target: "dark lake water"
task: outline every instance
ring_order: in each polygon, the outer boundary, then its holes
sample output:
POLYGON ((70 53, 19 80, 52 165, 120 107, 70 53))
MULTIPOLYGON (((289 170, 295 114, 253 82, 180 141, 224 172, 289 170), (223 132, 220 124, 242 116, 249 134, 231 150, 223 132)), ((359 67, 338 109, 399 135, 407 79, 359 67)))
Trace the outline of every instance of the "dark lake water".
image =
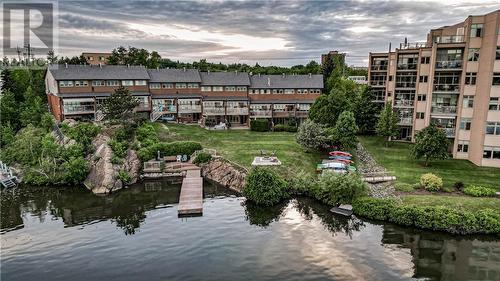
POLYGON ((60 189, 50 188, 25 189, 16 191, 4 191, 1 196, 1 280, 193 280, 463 280, 500 280, 500 241, 492 237, 462 237, 428 232, 358 219, 347 219, 330 214, 326 206, 307 198, 295 198, 273 208, 263 208, 245 204, 243 198, 237 197, 228 190, 209 184, 205 185, 204 213, 202 217, 178 218, 176 209, 181 185, 165 182, 140 185, 107 197, 95 196, 83 188, 60 189))

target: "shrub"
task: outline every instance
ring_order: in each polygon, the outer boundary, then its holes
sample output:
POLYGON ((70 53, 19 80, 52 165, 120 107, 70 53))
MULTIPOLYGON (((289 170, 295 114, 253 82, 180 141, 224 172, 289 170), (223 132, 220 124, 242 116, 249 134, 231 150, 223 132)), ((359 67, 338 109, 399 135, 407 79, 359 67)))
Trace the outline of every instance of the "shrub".
POLYGON ((119 158, 123 158, 126 156, 126 152, 128 148, 128 143, 124 141, 120 141, 116 139, 111 139, 108 143, 112 150, 114 155, 115 156, 119 158))
POLYGON ((438 191, 442 188, 443 184, 442 179, 439 177, 431 173, 426 173, 428 174, 423 174, 420 179, 420 183, 422 187, 428 191, 429 191, 433 192, 438 191))
POLYGON ((142 145, 145 146, 153 145, 155 143, 159 142, 159 140, 154 127, 151 123, 144 123, 144 124, 140 126, 137 130, 136 135, 137 133, 137 138, 142 145))
POLYGON ((277 132, 297 132, 297 127, 295 126, 279 124, 274 126, 274 131, 277 132))
POLYGON ((296 137, 297 143, 308 149, 319 150, 327 147, 328 140, 328 136, 324 126, 316 123, 310 120, 307 120, 299 126, 298 131, 296 137))
POLYGON ((128 172, 124 170, 120 170, 119 172, 118 170, 117 178, 122 181, 123 184, 126 185, 130 183, 131 181, 131 177, 128 172))
POLYGON ((397 191, 406 192, 410 192, 414 191, 414 186, 410 184, 405 183, 401 183, 399 182, 395 184, 395 190, 397 191))
POLYGON ((200 152, 196 157, 193 162, 195 164, 201 164, 210 162, 212 158, 211 154, 210 154, 206 152, 200 152))
POLYGON ((89 168, 88 164, 84 158, 80 156, 80 157, 71 158, 68 162, 64 163, 64 168, 66 171, 65 176, 65 180, 67 183, 71 183, 75 184, 83 182, 87 176, 87 175, 89 168))
POLYGON ((465 187, 463 190, 464 193, 470 196, 479 197, 492 197, 496 195, 496 190, 492 188, 488 187, 480 186, 476 186, 472 185, 472 186, 465 187))
POLYGON ((459 181, 460 182, 455 182, 453 186, 454 188, 461 191, 465 186, 463 182, 459 181))
POLYGON ((253 131, 264 132, 269 131, 269 123, 267 119, 255 119, 250 121, 250 129, 253 131))
POLYGON ((141 148, 138 152, 139 157, 142 161, 146 161, 152 159, 154 159, 157 155, 158 150, 162 156, 188 155, 189 156, 197 150, 201 150, 202 148, 201 144, 197 142, 187 141, 179 141, 177 142, 173 142, 169 143, 163 142, 156 143, 147 147, 141 148))
POLYGON ((491 209, 485 209, 478 211, 469 211, 452 208, 436 206, 405 205, 397 202, 393 199, 384 199, 364 197, 353 201, 353 208, 356 215, 362 216, 370 219, 383 220, 406 226, 411 226, 438 231, 444 231, 456 234, 496 234, 500 233, 500 214, 491 209))
POLYGON ((265 167, 257 167, 252 169, 247 177, 247 181, 242 191, 243 195, 249 200, 259 205, 271 206, 278 203, 288 196, 286 189, 286 182, 272 169, 265 167))
POLYGON ((350 204, 352 200, 364 194, 366 190, 366 185, 360 177, 356 173, 340 174, 332 172, 325 173, 320 176, 318 183, 313 192, 315 197, 326 204, 333 205, 340 203, 345 204, 350 204))
POLYGON ((288 179, 287 182, 288 189, 291 194, 296 194, 313 195, 315 194, 311 194, 313 190, 316 190, 317 178, 314 176, 309 174, 302 171, 296 175, 288 179))

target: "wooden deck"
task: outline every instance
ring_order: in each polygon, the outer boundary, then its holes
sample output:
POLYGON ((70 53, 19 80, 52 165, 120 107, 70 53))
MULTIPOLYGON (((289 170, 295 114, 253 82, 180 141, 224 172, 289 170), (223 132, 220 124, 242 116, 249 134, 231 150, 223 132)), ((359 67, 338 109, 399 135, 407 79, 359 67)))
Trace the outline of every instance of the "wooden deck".
POLYGON ((201 215, 203 212, 203 179, 201 176, 201 170, 191 168, 185 170, 186 174, 182 184, 178 208, 178 216, 201 215))

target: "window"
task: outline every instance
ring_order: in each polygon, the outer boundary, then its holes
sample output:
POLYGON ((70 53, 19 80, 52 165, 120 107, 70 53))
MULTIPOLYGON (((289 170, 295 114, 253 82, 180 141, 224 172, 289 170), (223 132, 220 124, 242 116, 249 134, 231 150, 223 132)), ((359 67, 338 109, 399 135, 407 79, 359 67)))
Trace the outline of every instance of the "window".
POLYGON ((73 87, 73 81, 59 81, 59 86, 62 87, 73 87))
POLYGON ((199 87, 198 83, 188 83, 188 88, 199 88, 199 87))
POLYGON ((427 75, 423 75, 419 77, 419 82, 422 83, 427 83, 428 81, 428 77, 427 75))
POLYGON ((183 89, 187 88, 187 84, 185 83, 175 83, 175 88, 178 89, 183 89))
POLYGON ((464 97, 463 95, 463 108, 473 108, 474 102, 474 96, 469 95, 465 95, 464 97))
POLYGON ((145 86, 147 84, 146 80, 135 80, 135 85, 138 86, 145 86))
POLYGON ((421 94, 417 95, 417 101, 426 101, 426 95, 424 94, 421 94))
POLYGON ((496 60, 500 60, 500 46, 497 46, 496 49, 496 57, 495 58, 496 60))
POLYGON ((134 85, 134 81, 132 80, 123 80, 122 83, 123 86, 132 86, 134 85))
POLYGON ((458 144, 457 152, 466 153, 468 153, 469 143, 469 141, 464 141, 460 140, 459 139, 458 144))
POLYGON ((92 82, 92 86, 105 86, 105 81, 103 80, 93 80, 92 82))
POLYGON ((150 89, 160 89, 161 86, 160 83, 150 83, 149 85, 150 89))
POLYGON ((425 117, 425 113, 423 112, 417 112, 416 114, 416 118, 419 119, 424 119, 425 117))
POLYGON ((226 86, 225 89, 225 91, 235 91, 235 87, 233 86, 226 86))
POLYGON ((75 87, 84 87, 88 86, 88 81, 84 80, 78 80, 76 81, 75 82, 75 87))
POLYGON ((485 145, 483 152, 483 159, 500 159, 500 147, 486 147, 485 145))
POLYGON ((285 89, 284 92, 284 94, 294 94, 294 90, 292 89, 285 89))
POLYGON ((493 73, 492 85, 500 85, 500 72, 495 72, 497 73, 493 73))
POLYGON ((482 35, 483 24, 472 24, 471 27, 470 33, 470 37, 481 37, 482 35))
POLYGON ((487 122, 486 125, 486 134, 489 135, 500 135, 500 122, 487 122))
POLYGON ((477 73, 475 72, 467 72, 466 75, 465 80, 465 84, 468 85, 475 85, 476 83, 477 73))
POLYGON ((467 131, 471 129, 471 122, 472 122, 470 118, 461 118, 460 123, 460 129, 463 130, 467 130, 467 131))
POLYGON ((95 110, 95 104, 93 98, 84 98, 82 99, 64 99, 63 102, 63 110, 65 114, 72 114, 87 113, 93 113, 95 110))
POLYGON ((421 64, 429 64, 430 60, 430 57, 421 57, 421 64))
POLYGON ((468 57, 468 61, 478 61, 479 59, 479 49, 477 48, 470 48, 469 50, 468 57))
POLYGON ((173 88, 173 83, 162 83, 161 86, 162 88, 171 89, 173 88))
POLYGON ((393 81, 393 75, 390 75, 389 77, 389 81, 393 81))
POLYGON ((492 111, 499 111, 500 109, 500 99, 497 97, 490 97, 489 106, 489 110, 492 111))
POLYGON ((89 56, 86 58, 90 61, 93 61, 94 59, 94 57, 93 56, 89 56))
POLYGON ((117 80, 107 80, 106 83, 107 86, 119 86, 119 81, 117 80))
POLYGON ((270 94, 271 92, 271 90, 265 89, 261 89, 260 92, 260 94, 270 94))
POLYGON ((221 86, 213 86, 212 89, 214 91, 223 91, 223 87, 221 86))
POLYGON ((211 87, 209 86, 202 86, 201 89, 201 91, 208 92, 210 92, 211 91, 211 87))
POLYGON ((102 56, 100 56, 99 59, 100 61, 104 61, 106 59, 102 56))
POLYGON ((243 91, 241 92, 247 91, 247 87, 245 86, 239 86, 239 88, 238 86, 236 90, 239 91, 243 91))

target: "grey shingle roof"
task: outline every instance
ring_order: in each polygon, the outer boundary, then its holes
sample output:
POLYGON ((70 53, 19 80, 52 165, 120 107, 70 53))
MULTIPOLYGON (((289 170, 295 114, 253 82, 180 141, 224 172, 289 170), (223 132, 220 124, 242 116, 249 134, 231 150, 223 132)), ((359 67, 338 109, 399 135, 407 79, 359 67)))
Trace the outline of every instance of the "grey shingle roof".
POLYGON ((321 75, 281 75, 253 75, 250 77, 251 81, 251 88, 277 88, 284 89, 288 88, 293 89, 307 89, 311 88, 315 89, 319 89, 323 88, 323 76, 321 75))
POLYGON ((194 69, 147 69, 150 76, 150 82, 190 82, 199 83, 201 82, 201 78, 198 70, 194 69))
POLYGON ((96 65, 93 66, 89 65, 67 65, 50 65, 48 69, 52 74, 56 80, 79 80, 77 79, 86 80, 97 80, 101 79, 105 80, 109 79, 140 80, 148 80, 149 76, 147 70, 144 66, 135 66, 113 65, 104 65, 100 66, 96 65))
POLYGON ((244 72, 199 72, 202 80, 202 85, 215 86, 250 86, 250 81, 248 73, 244 72))

